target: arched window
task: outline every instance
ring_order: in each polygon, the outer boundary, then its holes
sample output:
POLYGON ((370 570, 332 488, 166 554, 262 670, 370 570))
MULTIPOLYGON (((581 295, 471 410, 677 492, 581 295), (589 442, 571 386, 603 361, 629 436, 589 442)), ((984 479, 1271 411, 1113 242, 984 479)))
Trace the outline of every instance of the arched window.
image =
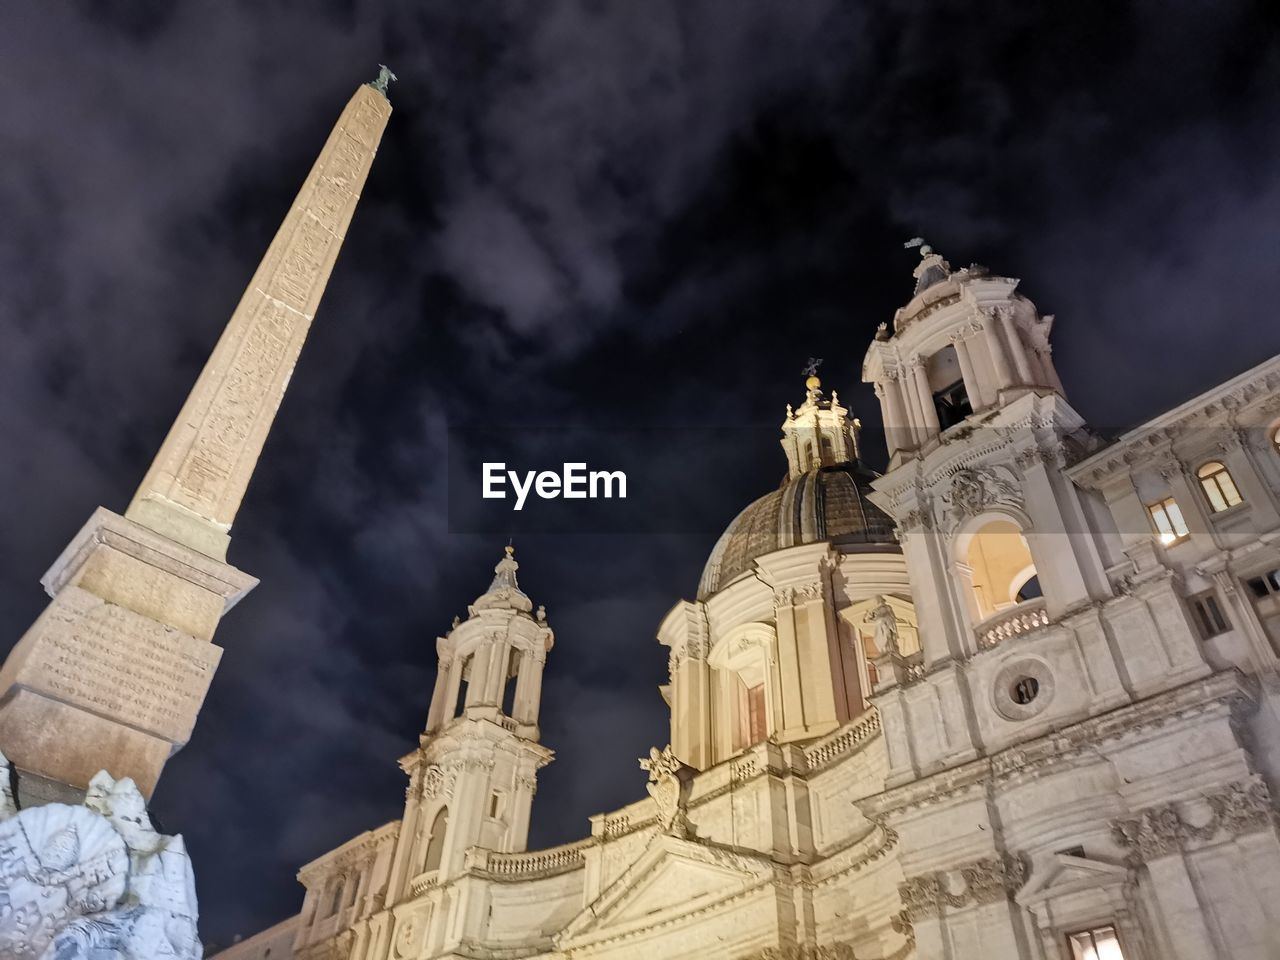
POLYGON ((1242 502, 1242 498, 1226 466, 1219 461, 1210 461, 1199 468, 1197 474, 1209 502, 1214 512, 1222 512, 1242 502))
POLYGON ((1017 524, 1008 519, 991 519, 972 534, 960 559, 970 582, 971 607, 975 624, 1011 606, 1040 596, 1038 577, 1027 542, 1017 524))
POLYGON ((712 731, 717 743, 716 751, 735 753, 768 739, 776 722, 772 714, 771 695, 777 681, 772 653, 776 644, 776 634, 772 626, 764 623, 743 624, 717 639, 708 654, 708 664, 715 672, 712 731))
POLYGON ((344 878, 340 877, 336 879, 333 889, 329 910, 326 916, 332 916, 337 914, 340 910, 342 906, 344 887, 344 878))
POLYGON ((425 854, 423 870, 428 871, 439 869, 441 862, 445 837, 448 826, 448 807, 442 807, 437 813, 433 821, 425 854))
POLYGON ((1272 429, 1271 439, 1272 443, 1277 453, 1280 453, 1280 425, 1278 425, 1272 429))
POLYGON ((823 435, 820 440, 821 454, 821 461, 823 465, 827 465, 835 463, 835 454, 832 441, 829 436, 823 435))

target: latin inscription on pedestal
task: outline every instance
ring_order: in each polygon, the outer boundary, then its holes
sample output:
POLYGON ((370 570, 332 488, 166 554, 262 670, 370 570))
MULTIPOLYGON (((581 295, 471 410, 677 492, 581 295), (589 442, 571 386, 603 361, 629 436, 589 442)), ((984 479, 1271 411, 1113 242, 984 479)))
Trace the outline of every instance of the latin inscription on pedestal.
POLYGON ((35 637, 17 680, 24 687, 88 711, 153 734, 180 745, 187 741, 221 655, 221 648, 101 599, 76 587, 68 587, 57 597, 35 628, 35 637))

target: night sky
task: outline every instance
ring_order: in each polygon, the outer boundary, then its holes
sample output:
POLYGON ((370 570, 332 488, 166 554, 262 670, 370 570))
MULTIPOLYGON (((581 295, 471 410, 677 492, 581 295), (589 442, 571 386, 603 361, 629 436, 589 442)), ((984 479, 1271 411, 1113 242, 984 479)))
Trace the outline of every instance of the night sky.
MULTIPOLYGON (((395 760, 415 746, 434 679, 435 639, 486 585, 508 535, 514 536, 522 584, 558 632, 546 672, 542 738, 559 756, 540 777, 531 845, 583 836, 589 815, 644 795, 637 757, 666 742, 665 653, 652 637, 666 609, 694 592, 703 560, 723 525, 785 472, 775 433, 786 402, 801 402, 805 358, 826 357, 822 375, 867 422, 878 418, 859 369, 869 338, 910 294, 915 253, 901 243, 922 234, 957 267, 976 261, 1010 277, 1055 321, 1055 359, 1072 403, 1103 432, 1130 426, 1280 351, 1280 56, 1276 7, 1264 3, 1091 0, 1055 4, 822 0, 549 0, 537 3, 82 3, 7 3, 0 19, 0 649, 6 651, 44 607, 37 580, 98 504, 122 512, 342 106, 382 60, 398 73, 389 132, 233 534, 229 560, 262 581, 217 632, 225 654, 190 745, 169 764, 153 804, 162 828, 185 835, 195 858, 205 940, 224 943, 298 909, 297 867, 352 836, 401 815, 405 782, 395 760), (547 523, 495 501, 484 516, 449 510, 456 465, 494 438, 523 469, 558 465, 566 436, 580 436, 594 463, 626 459, 630 481, 671 503, 610 522, 570 511, 547 523)), ((868 431, 869 460, 882 460, 882 442, 868 431)))

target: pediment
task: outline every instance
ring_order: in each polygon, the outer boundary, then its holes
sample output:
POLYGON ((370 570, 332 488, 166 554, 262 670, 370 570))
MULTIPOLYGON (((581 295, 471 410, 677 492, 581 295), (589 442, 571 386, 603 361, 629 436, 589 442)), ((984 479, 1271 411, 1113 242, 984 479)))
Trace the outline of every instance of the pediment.
POLYGON ((646 927, 655 923, 671 920, 741 894, 768 881, 773 875, 772 865, 765 857, 741 853, 718 845, 661 835, 655 837, 638 859, 590 905, 569 923, 557 939, 560 948, 584 939, 592 941, 646 927))
POLYGON ((1051 898, 1081 892, 1122 886, 1128 880, 1129 872, 1126 867, 1068 854, 1059 853, 1055 855, 1049 866, 1015 895, 1015 901, 1024 906, 1033 906, 1051 898))

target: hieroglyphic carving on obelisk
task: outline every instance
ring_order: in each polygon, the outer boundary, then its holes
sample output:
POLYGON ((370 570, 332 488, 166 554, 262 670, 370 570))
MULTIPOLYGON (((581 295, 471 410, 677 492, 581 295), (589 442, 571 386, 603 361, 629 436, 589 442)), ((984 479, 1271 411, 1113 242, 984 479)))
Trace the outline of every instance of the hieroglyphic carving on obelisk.
POLYGON ((19 772, 19 789, 51 800, 83 789, 99 770, 131 779, 149 796, 168 757, 187 743, 223 650, 210 641, 220 619, 257 581, 224 561, 229 531, 325 287, 390 114, 384 74, 377 82, 362 86, 349 101, 124 517, 99 507, 41 581, 53 599, 0 668, 0 750, 19 772))
POLYGON ((329 277, 391 110, 388 100, 374 85, 364 85, 353 95, 280 228, 124 516, 217 559, 225 557, 228 533, 274 418, 329 277))

